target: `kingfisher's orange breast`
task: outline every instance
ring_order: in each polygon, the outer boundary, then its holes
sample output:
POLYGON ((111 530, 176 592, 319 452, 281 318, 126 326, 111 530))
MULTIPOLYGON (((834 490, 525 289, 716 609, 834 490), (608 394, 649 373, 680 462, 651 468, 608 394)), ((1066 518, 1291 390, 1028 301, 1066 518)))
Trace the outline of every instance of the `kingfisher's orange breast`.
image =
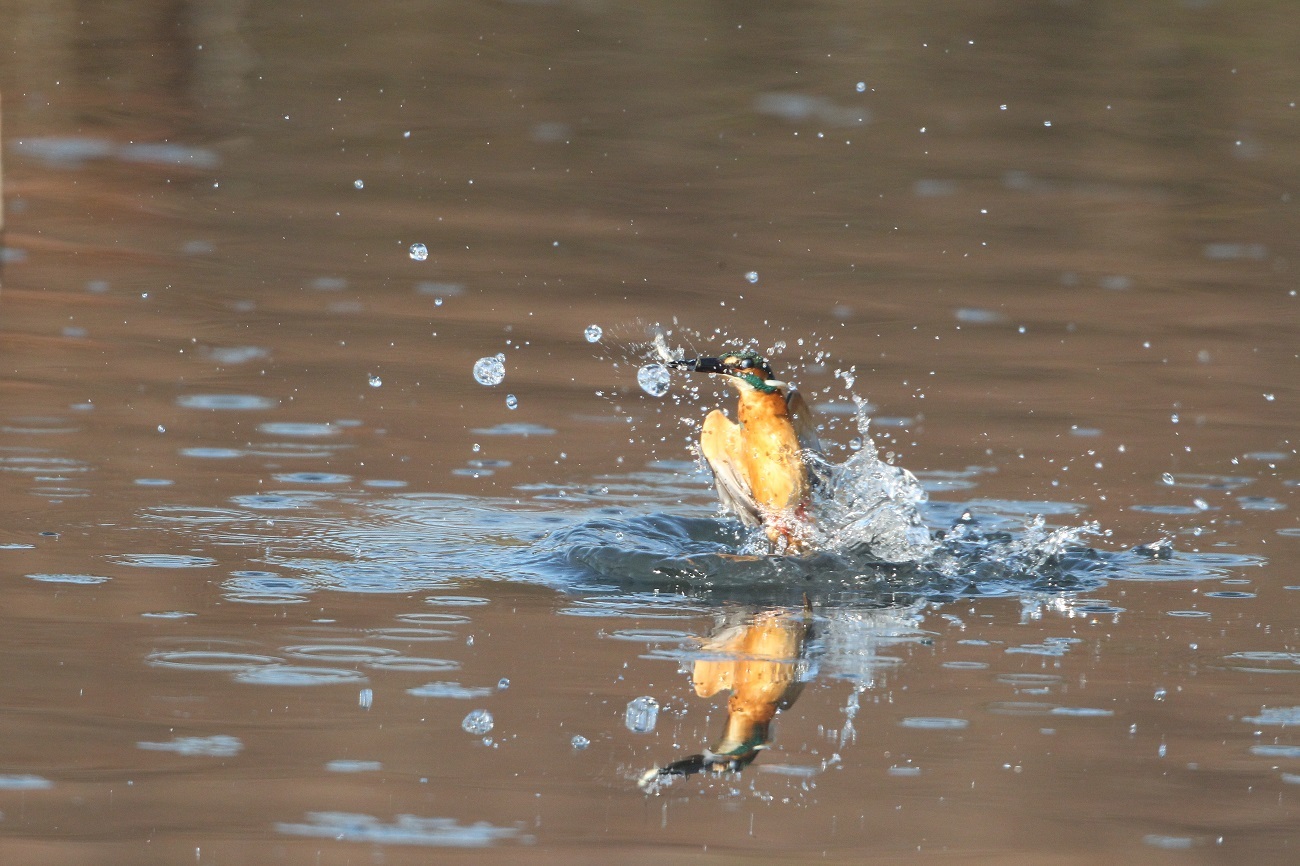
POLYGON ((740 453, 734 456, 746 475, 755 501, 762 507, 774 512, 793 510, 803 504, 808 495, 807 474, 785 397, 779 393, 752 392, 741 394, 738 412, 741 429, 740 453))

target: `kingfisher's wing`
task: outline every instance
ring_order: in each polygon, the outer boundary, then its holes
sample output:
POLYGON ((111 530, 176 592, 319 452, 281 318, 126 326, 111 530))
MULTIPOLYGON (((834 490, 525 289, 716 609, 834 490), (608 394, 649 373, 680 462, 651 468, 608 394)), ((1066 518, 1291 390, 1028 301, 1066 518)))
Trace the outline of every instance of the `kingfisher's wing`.
POLYGON ((786 401, 798 442, 803 449, 820 453, 822 448, 817 430, 817 417, 797 390, 790 390, 787 395, 786 401))
POLYGON ((737 456, 740 452, 740 427, 729 419, 719 410, 713 410, 706 418, 702 429, 700 443, 701 450, 714 475, 715 484, 721 501, 724 507, 737 515, 744 524, 752 526, 762 525, 762 518, 749 482, 743 473, 737 456))

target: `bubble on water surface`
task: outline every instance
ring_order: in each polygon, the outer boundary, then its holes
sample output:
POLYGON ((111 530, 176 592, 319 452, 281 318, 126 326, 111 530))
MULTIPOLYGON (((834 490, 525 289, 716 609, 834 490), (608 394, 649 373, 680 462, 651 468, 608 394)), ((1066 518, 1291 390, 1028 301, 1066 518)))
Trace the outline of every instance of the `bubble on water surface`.
POLYGON ((1195 841, 1192 837, 1173 836, 1161 834, 1147 834, 1143 839, 1144 844, 1167 850, 1181 850, 1193 848, 1195 841))
POLYGON ((940 717, 906 717, 899 722, 900 726, 914 729, 937 730, 958 730, 966 728, 969 724, 968 720, 958 718, 940 717))
POLYGON ((473 607, 490 604, 490 599, 482 597, 468 596, 430 596, 425 599, 426 604, 437 606, 460 607, 473 607))
POLYGON ((482 821, 465 826, 450 818, 424 818, 412 815, 398 815, 392 823, 385 823, 372 815, 340 812, 312 812, 307 815, 308 823, 278 823, 275 830, 281 834, 338 841, 358 842, 376 845, 405 845, 409 846, 483 848, 504 840, 516 840, 522 843, 533 842, 533 837, 523 834, 518 827, 498 827, 482 821))
POLYGON ((365 663, 382 657, 399 655, 400 651, 390 648, 361 645, 333 644, 324 644, 320 645, 305 645, 284 647, 281 651, 290 656, 315 661, 334 663, 365 663))
POLYGON ((405 613, 397 615, 396 619, 405 622, 428 625, 460 625, 472 622, 471 618, 463 614, 440 613, 405 613))
POLYGON ((647 733, 653 730, 656 725, 660 707, 656 699, 651 696, 642 696, 634 699, 627 704, 624 721, 626 728, 635 733, 647 733))
POLYGON ((239 449, 211 447, 189 447, 180 449, 179 455, 204 459, 231 459, 244 456, 245 452, 239 449))
POLYGON ((668 393, 671 382, 670 372, 665 365, 655 362, 643 366, 638 370, 637 379, 639 386, 648 394, 655 397, 661 397, 668 393))
POLYGON ((1007 317, 998 311, 981 308, 958 308, 954 314, 956 319, 960 322, 967 324, 989 325, 1007 322, 1007 317))
MULTIPOLYGON (((486 687, 470 687, 464 686, 457 682, 432 682, 418 687, 407 689, 407 693, 415 697, 432 698, 469 699, 485 697, 493 693, 493 689, 486 687)), ((493 728, 492 718, 488 715, 486 727, 481 730, 472 730, 463 724, 464 729, 471 733, 485 734, 493 728)))
POLYGON ((479 736, 485 735, 494 729, 494 720, 492 715, 489 711, 482 709, 476 709, 467 714, 462 721, 461 726, 467 733, 479 736))
POLYGON ((441 629, 414 627, 389 627, 387 628, 371 629, 367 633, 372 639, 411 642, 437 642, 451 640, 456 636, 453 632, 441 629))
POLYGON ((141 568, 183 569, 188 568, 208 568, 217 565, 216 561, 209 558, 189 555, 167 554, 126 554, 107 557, 112 561, 118 564, 141 568))
POLYGON ((271 656, 211 650, 175 650, 155 652, 146 656, 145 663, 151 666, 195 671, 236 672, 264 666, 282 665, 282 660, 271 656))
POLYGON ((278 474, 273 476, 274 480, 281 482, 311 484, 336 484, 347 483, 352 480, 352 476, 337 473, 315 472, 296 472, 292 473, 278 474))
POLYGON ((502 423, 489 428, 473 428, 471 432, 481 435, 502 436, 518 436, 527 437, 533 435, 553 435, 556 431, 552 428, 530 423, 502 423))
POLYGON ((267 422, 258 425, 258 431, 268 435, 311 438, 322 437, 329 437, 338 435, 339 429, 336 425, 328 423, 306 422, 267 422))
POLYGON ((373 669, 421 673, 454 671, 461 669, 461 664, 454 660, 435 658, 399 655, 378 658, 368 663, 369 667, 373 669))
POLYGON ((427 246, 422 243, 413 243, 409 249, 409 255, 412 260, 419 262, 425 261, 429 255, 427 246))
POLYGON ((587 737, 580 735, 575 735, 571 738, 570 743, 571 747, 575 750, 584 750, 590 745, 590 741, 587 737))
POLYGON ((502 352, 496 355, 480 358, 473 366, 473 376, 478 383, 485 386, 494 386, 500 384, 505 379, 505 356, 502 352))
POLYGON ((183 395, 176 400, 176 404, 184 408, 216 410, 248 411, 268 409, 274 407, 278 401, 265 397, 254 395, 232 394, 193 394, 183 395))
POLYGON ((367 682, 366 676, 358 671, 339 668, 322 668, 279 664, 238 671, 234 675, 234 679, 238 682, 249 684, 280 686, 309 686, 367 682))
POLYGON ((584 334, 586 340, 590 343, 594 343, 599 341, 603 335, 603 330, 598 324, 591 324, 585 329, 584 334))
POLYGON ((1039 702, 1025 701, 995 701, 986 705, 986 710, 991 713, 1001 715, 1043 715, 1048 714, 1054 709, 1056 705, 1039 702))
POLYGON ((1114 711, 1102 708, 1082 707, 1074 707, 1058 706, 1051 710, 1051 715, 1078 717, 1108 717, 1114 715, 1114 711))
POLYGON ((30 774, 0 774, 0 790, 42 790, 52 788, 54 784, 49 780, 39 776, 30 774))
POLYGON ((376 761, 345 759, 336 759, 328 762, 323 766, 327 772, 346 773, 376 772, 382 770, 382 762, 376 761))
POLYGON ((232 503, 253 509, 278 511, 303 509, 313 507, 320 501, 332 498, 328 494, 305 491, 286 491, 282 492, 272 492, 231 497, 232 503))
POLYGON ((111 578, 104 576, 81 574, 52 574, 39 573, 25 575, 29 579, 41 582, 82 585, 90 585, 108 582, 111 578))
POLYGON ((603 636, 611 639, 659 644, 663 643, 678 644, 692 644, 697 640, 697 636, 689 632, 666 629, 656 629, 640 628, 638 629, 619 629, 608 632, 602 632, 603 636))
POLYGON ((1300 707, 1262 707, 1258 715, 1241 717, 1241 721, 1250 724, 1265 726, 1300 726, 1300 707))
POLYGON ((153 751, 170 751, 185 756, 222 757, 232 757, 243 751, 243 743, 236 737, 228 735, 215 735, 207 737, 192 736, 184 737, 176 737, 169 741, 160 742, 140 741, 136 744, 139 749, 153 751))

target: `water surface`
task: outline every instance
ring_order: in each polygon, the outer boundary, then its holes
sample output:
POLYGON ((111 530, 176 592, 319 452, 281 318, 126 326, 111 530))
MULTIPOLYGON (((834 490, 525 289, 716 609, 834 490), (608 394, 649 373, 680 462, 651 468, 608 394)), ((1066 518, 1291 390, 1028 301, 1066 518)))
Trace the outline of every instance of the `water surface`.
POLYGON ((1295 17, 1289 4, 1003 2, 735 7, 555 3, 383 4, 0 3, 4 231, 0 297, 0 629, 8 688, 0 718, 0 852, 5 862, 402 863, 441 859, 538 861, 943 859, 997 862, 1292 862, 1300 780, 1297 375, 1295 17), (881 512, 850 496, 834 539, 813 557, 767 557, 725 516, 690 450, 705 412, 734 398, 713 383, 674 376, 662 398, 637 385, 655 333, 683 352, 754 345, 817 407, 834 463, 915 476, 881 512))

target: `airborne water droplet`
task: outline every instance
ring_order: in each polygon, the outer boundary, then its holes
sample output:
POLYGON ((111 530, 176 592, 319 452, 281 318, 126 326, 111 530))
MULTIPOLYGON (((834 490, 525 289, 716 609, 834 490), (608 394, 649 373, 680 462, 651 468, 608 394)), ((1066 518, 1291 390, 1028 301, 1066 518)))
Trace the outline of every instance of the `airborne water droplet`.
POLYGON ((518 400, 515 394, 508 394, 506 398, 506 405, 509 410, 515 410, 518 406, 518 400))
POLYGON ((590 343, 594 343, 599 341, 603 334, 602 328, 596 324, 591 324, 585 329, 584 334, 586 340, 590 343))
POLYGON ((759 276, 758 271, 750 271, 745 274, 745 278, 748 282, 752 284, 757 283, 759 276))
POLYGON ((374 388, 381 387, 383 383, 381 377, 374 375, 370 375, 368 378, 369 385, 374 388))
POLYGON ((356 179, 353 183, 354 188, 360 190, 365 188, 364 180, 360 179, 356 179))
POLYGON ((481 736, 491 732, 494 726, 494 719, 489 711, 481 709, 477 709, 470 712, 463 720, 461 726, 468 733, 481 736))
POLYGON ((590 740, 582 735, 574 735, 571 740, 571 745, 574 750, 582 750, 587 748, 590 744, 590 740))
POLYGON ((661 397, 668 392, 670 385, 670 373, 667 367, 659 363, 651 363, 639 368, 637 375, 637 382, 643 390, 652 396, 661 397))
POLYGON ((638 733, 646 733, 652 731, 656 725, 659 708, 659 704, 655 698, 648 696, 643 696, 634 699, 628 703, 625 715, 625 726, 631 731, 638 733))
POLYGON ((476 381, 485 386, 494 386, 500 384, 505 379, 505 370, 504 366, 505 356, 502 352, 496 355, 480 358, 473 367, 473 375, 476 381))
POLYGON ((425 261, 428 257, 428 250, 426 245, 422 243, 415 243, 410 246, 409 253, 411 259, 418 262, 425 261))

